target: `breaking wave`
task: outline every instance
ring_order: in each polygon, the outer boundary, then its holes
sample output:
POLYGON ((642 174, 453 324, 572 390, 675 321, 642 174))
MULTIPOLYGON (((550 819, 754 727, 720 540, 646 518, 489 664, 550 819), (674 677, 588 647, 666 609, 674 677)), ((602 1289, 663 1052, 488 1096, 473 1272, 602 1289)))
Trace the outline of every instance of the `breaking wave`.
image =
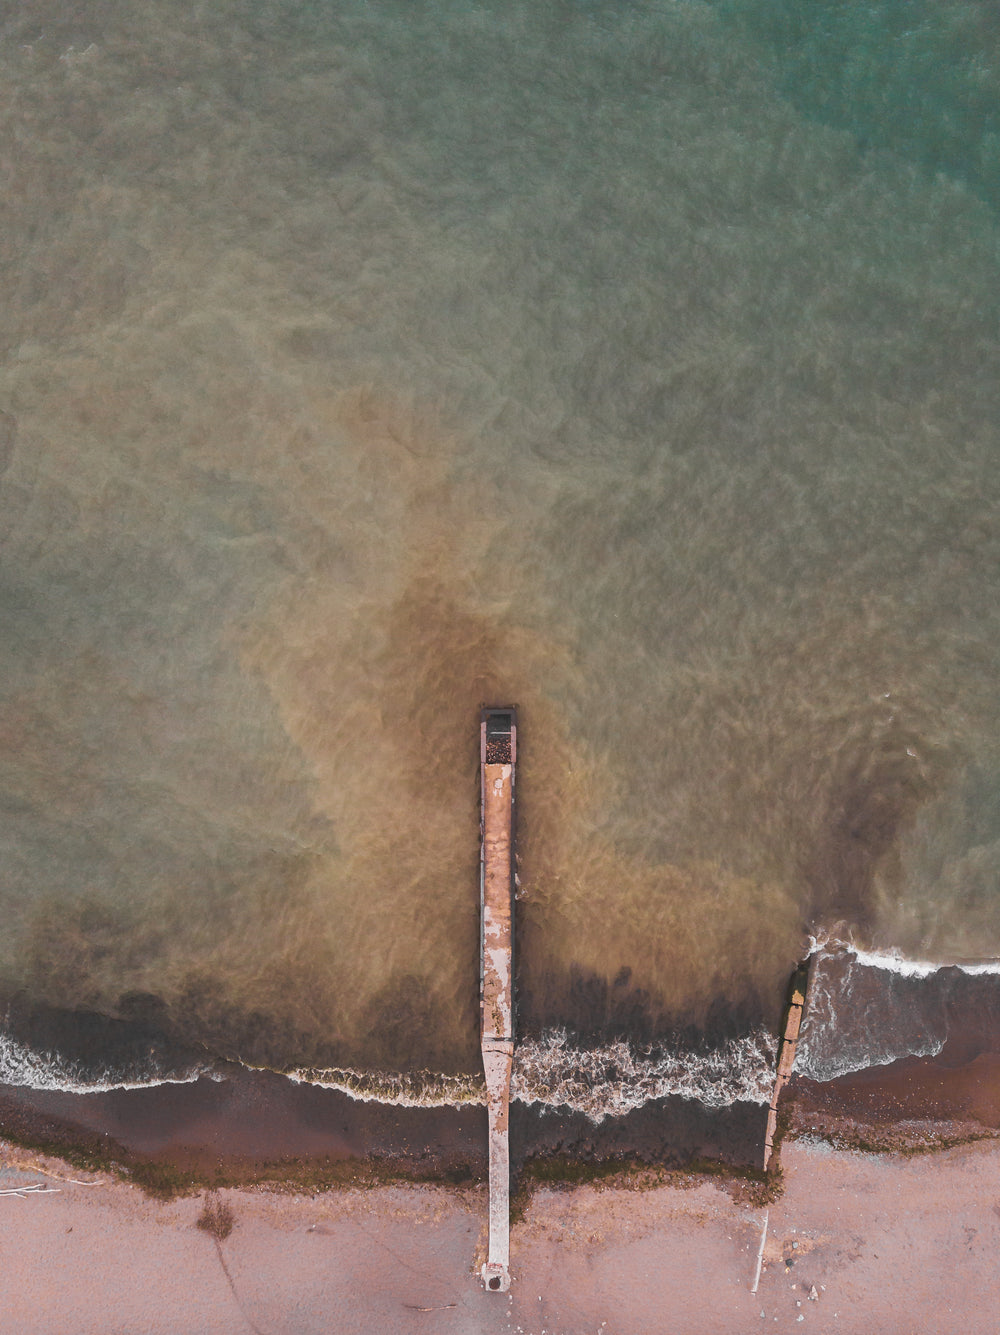
POLYGON ((1000 1005, 1000 960, 934 962, 908 958, 895 949, 873 950, 831 938, 812 942, 809 996, 796 1058, 796 1072, 823 1082, 873 1066, 889 1064, 904 1057, 927 1057, 939 1054, 949 1038, 957 1034, 970 1035, 970 1016, 974 1016, 986 1032, 993 1028, 1000 1005))
MULTIPOLYGON (((773 1035, 760 1031, 704 1052, 637 1049, 623 1039, 594 1049, 575 1046, 564 1029, 545 1031, 540 1038, 526 1040, 515 1047, 511 1095, 517 1101, 582 1112, 596 1124, 611 1116, 622 1116, 654 1100, 676 1095, 715 1108, 739 1102, 768 1103, 773 1085, 776 1042, 773 1035)), ((482 1076, 450 1076, 424 1072, 406 1075, 375 1074, 343 1068, 330 1070, 298 1070, 287 1073, 289 1078, 337 1090, 358 1099, 410 1106, 482 1104, 486 1101, 482 1076)))
POLYGON ((598 1048, 584 1049, 573 1046, 564 1030, 551 1030, 537 1040, 527 1040, 516 1049, 512 1095, 522 1102, 569 1108, 584 1113, 594 1122, 631 1112, 646 1103, 674 1095, 716 1108, 739 1102, 768 1103, 773 1088, 776 1047, 774 1036, 762 1030, 702 1052, 673 1051, 663 1048, 636 1048, 623 1039, 598 1048))
POLYGON ((120 1068, 98 1067, 74 1061, 54 1052, 32 1050, 9 1035, 0 1032, 0 1084, 54 1092, 86 1094, 141 1088, 168 1083, 191 1083, 204 1076, 216 1079, 222 1078, 212 1065, 202 1063, 193 1064, 165 1073, 153 1054, 147 1059, 137 1058, 120 1068))
MULTIPOLYGON (((972 976, 988 974, 1000 975, 1000 960, 994 959, 972 962, 957 960, 953 961, 935 962, 908 958, 896 949, 878 950, 865 950, 853 944, 844 944, 839 952, 852 955, 860 966, 881 969, 907 977, 927 978, 949 968, 955 968, 972 976)), ((820 954, 825 951, 828 957, 835 953, 817 945, 814 953, 820 954)))
MULTIPOLYGON (((622 1039, 594 1049, 576 1046, 565 1030, 556 1028, 515 1047, 511 1094, 519 1102, 580 1111, 595 1123, 633 1111, 654 1100, 676 1095, 714 1109, 738 1102, 768 1103, 773 1085, 776 1039, 763 1030, 703 1051, 639 1048, 622 1039)), ((91 1093, 194 1081, 201 1077, 224 1080, 224 1071, 208 1063, 192 1064, 166 1073, 154 1054, 115 1068, 95 1068, 56 1053, 34 1051, 7 1035, 0 1034, 0 1083, 50 1091, 91 1093)), ((357 1100, 406 1107, 463 1106, 486 1102, 482 1074, 447 1074, 428 1071, 400 1074, 342 1068, 298 1068, 278 1073, 290 1080, 336 1091, 357 1100)), ((247 1070, 260 1069, 241 1061, 247 1070)))
POLYGON ((384 1103, 402 1107, 431 1106, 457 1106, 485 1103, 483 1077, 471 1075, 448 1075, 424 1071, 404 1074, 359 1071, 349 1068, 303 1068, 284 1072, 287 1078, 297 1083, 305 1083, 340 1092, 360 1101, 384 1103))

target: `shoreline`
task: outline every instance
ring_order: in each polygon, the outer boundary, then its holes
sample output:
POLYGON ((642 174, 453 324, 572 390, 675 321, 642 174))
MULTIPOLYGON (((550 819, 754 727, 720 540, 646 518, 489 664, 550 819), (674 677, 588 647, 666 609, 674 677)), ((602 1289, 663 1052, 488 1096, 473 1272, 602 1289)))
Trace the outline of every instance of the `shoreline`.
MULTIPOLYGON (((0 1086, 0 1137, 62 1157, 68 1163, 108 1166, 151 1193, 166 1196, 223 1182, 231 1185, 267 1182, 293 1190, 390 1181, 476 1183, 486 1179, 487 1116, 483 1105, 408 1107, 355 1099, 344 1093, 293 1081, 270 1072, 233 1069, 227 1078, 85 1094, 0 1086)), ((884 1151, 930 1148, 1000 1134, 1000 1053, 949 1051, 932 1058, 909 1058, 821 1083, 793 1074, 782 1097, 779 1138, 824 1138, 834 1145, 884 1151)), ((768 1109, 766 1105, 738 1103, 717 1110, 673 1095, 596 1124, 580 1113, 513 1102, 511 1106, 511 1160, 515 1183, 599 1179, 629 1167, 672 1170, 701 1165, 736 1178, 764 1180, 761 1168, 768 1109)))
MULTIPOLYGON (((57 1154, 71 1162, 110 1165, 149 1190, 163 1194, 221 1180, 244 1183, 285 1180, 294 1186, 394 1179, 456 1183, 484 1180, 486 1171, 487 1117, 484 1105, 408 1107, 355 1099, 341 1092, 293 1082, 272 1072, 233 1069, 228 1078, 86 1094, 0 1086, 0 1137, 57 1154)), ((677 1167, 693 1161, 716 1161, 739 1173, 755 1167, 767 1114, 763 1105, 741 1103, 714 1110, 674 1095, 594 1125, 583 1113, 513 1102, 510 1113, 511 1161, 514 1176, 531 1176, 531 1164, 564 1163, 580 1176, 588 1163, 600 1174, 609 1163, 677 1167)))
MULTIPOLYGON (((511 1290, 502 1296, 486 1292, 477 1273, 487 1253, 486 1109, 430 1109, 375 1105, 257 1071, 235 1079, 88 1095, 0 1088, 0 1136, 18 1118, 26 1142, 59 1132, 58 1158, 0 1141, 0 1304, 22 1335, 105 1335, 112 1312, 116 1331, 174 1335, 178 1328, 261 1334, 433 1330, 439 1335, 643 1335, 669 1326, 688 1335, 741 1335, 754 1327, 779 1333, 836 1329, 844 1335, 897 1335, 901 1328, 964 1335, 1000 1297, 995 1260, 996 1202, 1000 1197, 1000 1053, 979 1053, 970 1060, 913 1058, 820 1085, 794 1076, 785 1089, 777 1175, 699 1159, 696 1150, 736 1129, 690 1105, 687 1155, 664 1143, 684 1129, 676 1108, 654 1106, 598 1126, 513 1105, 512 1134, 520 1174, 511 1207, 511 1290), (88 1172, 72 1166, 89 1145, 88 1172)), ((755 1104, 757 1142, 761 1147, 767 1108, 755 1104)))

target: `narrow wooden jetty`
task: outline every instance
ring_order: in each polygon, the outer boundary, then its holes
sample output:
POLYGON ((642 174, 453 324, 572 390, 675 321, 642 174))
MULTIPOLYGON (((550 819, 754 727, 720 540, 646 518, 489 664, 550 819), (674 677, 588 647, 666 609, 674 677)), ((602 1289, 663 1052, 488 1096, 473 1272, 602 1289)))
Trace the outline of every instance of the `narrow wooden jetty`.
POLYGON ((487 1097, 489 1136, 489 1250, 481 1275, 488 1290, 505 1292, 509 1287, 509 1099, 514 1040, 513 993, 514 799, 516 755, 516 710, 512 707, 488 707, 481 711, 481 855, 480 878, 481 920, 481 1042, 487 1097))
POLYGON ((775 1082, 769 1109, 765 1137, 763 1167, 765 1171, 770 1167, 774 1146, 779 1098, 793 1070, 797 1045, 807 997, 810 961, 808 959, 798 966, 791 979, 778 1057, 775 1082))

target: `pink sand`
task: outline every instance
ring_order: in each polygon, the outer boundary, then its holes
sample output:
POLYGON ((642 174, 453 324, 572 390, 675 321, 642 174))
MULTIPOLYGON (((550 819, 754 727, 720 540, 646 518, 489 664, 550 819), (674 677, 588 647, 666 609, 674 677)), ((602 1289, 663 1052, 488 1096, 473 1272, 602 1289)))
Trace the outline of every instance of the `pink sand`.
MULTIPOLYGON (((79 1186, 8 1166, 0 1187, 45 1182, 59 1193, 0 1198, 0 1330, 11 1335, 261 1335, 395 1332, 628 1335, 814 1331, 866 1335, 965 1335, 994 1329, 1000 1312, 1000 1144, 994 1141, 915 1158, 875 1157, 795 1143, 783 1146, 786 1194, 771 1207, 759 1293, 751 1293, 765 1211, 738 1205, 713 1184, 635 1192, 589 1188, 540 1192, 512 1236, 513 1288, 508 1296, 484 1293, 473 1270, 485 1242, 485 1197, 481 1191, 397 1188, 296 1197, 249 1190, 222 1193, 237 1217, 233 1233, 220 1245, 194 1225, 204 1203, 198 1197, 161 1205, 122 1185, 79 1186)), ((7 1165, 29 1163, 29 1153, 2 1147, 7 1165)))

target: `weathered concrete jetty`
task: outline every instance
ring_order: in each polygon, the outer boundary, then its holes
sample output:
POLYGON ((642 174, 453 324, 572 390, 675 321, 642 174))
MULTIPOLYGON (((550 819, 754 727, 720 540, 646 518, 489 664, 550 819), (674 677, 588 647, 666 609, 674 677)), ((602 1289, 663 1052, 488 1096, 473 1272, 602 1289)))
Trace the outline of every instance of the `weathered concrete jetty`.
POLYGON ((487 1288, 496 1292, 509 1289, 509 1099, 514 1040, 513 993, 514 814, 514 792, 516 757, 516 710, 512 707, 488 707, 481 711, 481 854, 480 877, 481 919, 481 1042, 487 1097, 489 1136, 489 1250, 481 1275, 487 1288))
POLYGON ((763 1167, 766 1172, 771 1162, 776 1131, 779 1097, 793 1071, 798 1039, 807 999, 810 964, 808 959, 799 965, 792 977, 779 1050, 775 1081, 770 1104, 765 1136, 763 1167))

